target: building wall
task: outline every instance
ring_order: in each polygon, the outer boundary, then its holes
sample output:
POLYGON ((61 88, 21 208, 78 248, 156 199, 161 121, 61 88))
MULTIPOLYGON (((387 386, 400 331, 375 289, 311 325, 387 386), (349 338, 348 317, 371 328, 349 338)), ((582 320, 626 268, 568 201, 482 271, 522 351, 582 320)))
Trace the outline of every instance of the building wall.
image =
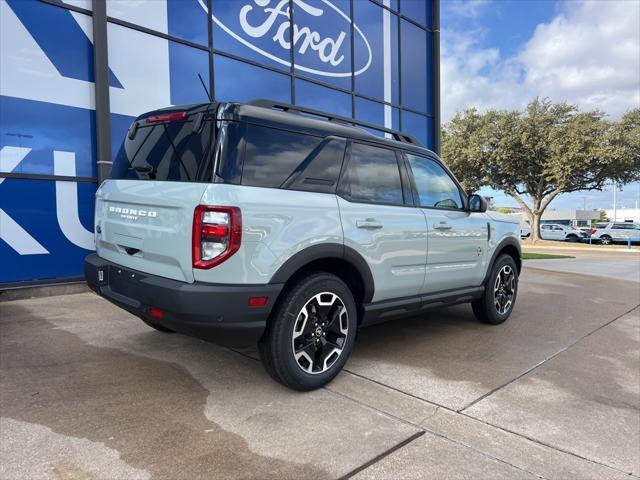
POLYGON ((204 86, 217 100, 241 102, 263 97, 307 106, 410 133, 436 151, 439 132, 439 0, 107 0, 106 7, 99 0, 93 12, 93 0, 0 0, 0 242, 0 287, 19 282, 76 277, 82 275, 82 260, 93 248, 93 198, 99 178, 98 160, 105 169, 134 117, 146 111, 170 105, 208 101, 204 86))
POLYGON ((609 209, 605 210, 607 218, 608 218, 612 221, 625 222, 632 221, 630 222, 640 223, 640 208, 619 208, 614 211, 613 209, 609 209))

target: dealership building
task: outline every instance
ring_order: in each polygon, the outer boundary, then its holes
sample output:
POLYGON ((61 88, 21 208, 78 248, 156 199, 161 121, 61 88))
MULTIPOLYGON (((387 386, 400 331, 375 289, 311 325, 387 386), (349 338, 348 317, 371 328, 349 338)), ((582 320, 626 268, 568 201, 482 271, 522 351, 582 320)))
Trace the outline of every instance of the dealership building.
POLYGON ((93 198, 99 183, 108 177, 110 165, 134 117, 147 111, 172 105, 207 102, 210 96, 218 101, 247 101, 263 98, 304 106, 412 134, 433 150, 439 150, 439 0, 105 0, 0 0, 0 289, 81 280, 84 257, 94 249, 93 198))

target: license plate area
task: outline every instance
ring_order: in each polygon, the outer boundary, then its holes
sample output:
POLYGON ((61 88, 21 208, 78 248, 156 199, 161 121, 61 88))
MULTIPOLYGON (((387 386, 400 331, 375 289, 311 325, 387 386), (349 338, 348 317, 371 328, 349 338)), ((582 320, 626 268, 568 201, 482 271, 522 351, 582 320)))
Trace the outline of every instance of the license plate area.
POLYGON ((97 281, 99 286, 104 286, 108 285, 109 281, 109 268, 106 266, 100 266, 97 270, 97 281))

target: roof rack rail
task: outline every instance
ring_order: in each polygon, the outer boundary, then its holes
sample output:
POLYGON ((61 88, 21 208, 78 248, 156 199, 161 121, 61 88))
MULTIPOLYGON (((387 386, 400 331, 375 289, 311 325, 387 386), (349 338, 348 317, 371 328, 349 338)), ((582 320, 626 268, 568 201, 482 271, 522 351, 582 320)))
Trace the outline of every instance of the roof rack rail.
POLYGON ((423 147, 423 144, 417 139, 414 136, 363 121, 337 115, 305 107, 267 99, 257 99, 247 103, 250 105, 279 110, 285 112, 300 114, 301 113, 316 116, 331 122, 337 123, 349 126, 353 125, 371 129, 390 134, 396 141, 423 147))

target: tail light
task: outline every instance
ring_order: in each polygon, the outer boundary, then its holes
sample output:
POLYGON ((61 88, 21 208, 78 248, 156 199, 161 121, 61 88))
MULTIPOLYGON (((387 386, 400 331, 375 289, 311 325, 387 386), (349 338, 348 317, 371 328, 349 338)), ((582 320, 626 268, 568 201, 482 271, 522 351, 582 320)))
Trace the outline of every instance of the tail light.
POLYGON ((223 262, 237 252, 241 245, 242 223, 241 210, 237 207, 223 207, 200 205, 195 208, 193 224, 192 249, 193 268, 209 269, 223 262))
POLYGON ((591 231, 591 235, 595 235, 597 231, 597 229, 592 229, 591 231))
POLYGON ((160 114, 147 117, 146 123, 155 123, 168 121, 172 121, 183 120, 186 116, 186 112, 172 112, 168 113, 160 114))

